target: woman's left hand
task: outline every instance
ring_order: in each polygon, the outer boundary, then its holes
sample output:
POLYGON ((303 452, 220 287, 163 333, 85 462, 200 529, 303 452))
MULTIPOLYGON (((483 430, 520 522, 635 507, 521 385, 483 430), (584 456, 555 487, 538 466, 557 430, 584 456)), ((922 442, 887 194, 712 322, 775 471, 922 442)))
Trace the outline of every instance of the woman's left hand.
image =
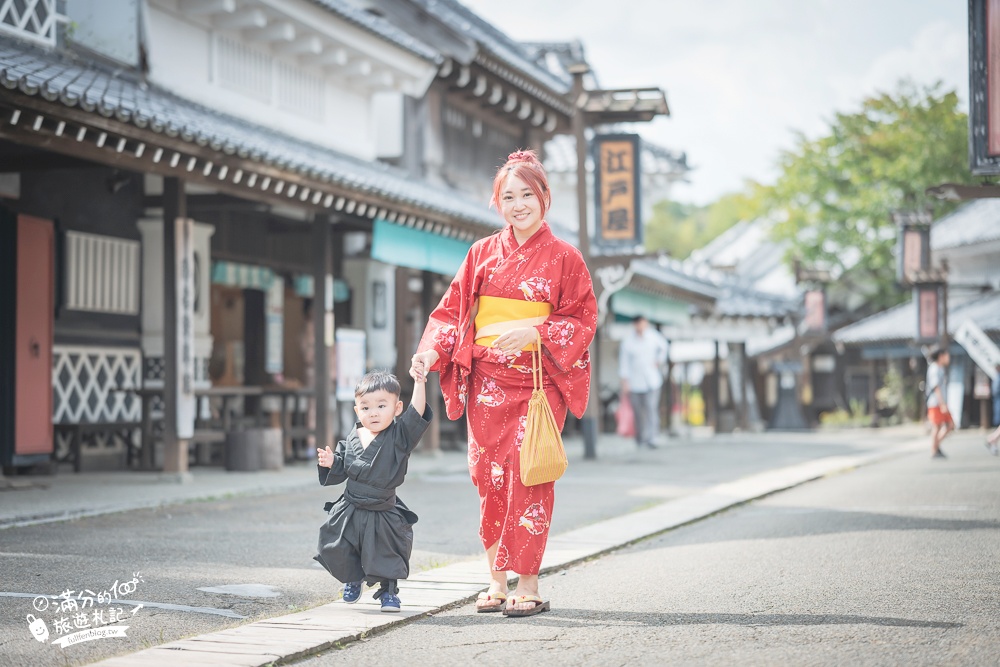
POLYGON ((537 341, 537 330, 533 327, 523 327, 512 329, 497 337, 492 346, 498 349, 509 356, 513 356, 518 351, 537 341))

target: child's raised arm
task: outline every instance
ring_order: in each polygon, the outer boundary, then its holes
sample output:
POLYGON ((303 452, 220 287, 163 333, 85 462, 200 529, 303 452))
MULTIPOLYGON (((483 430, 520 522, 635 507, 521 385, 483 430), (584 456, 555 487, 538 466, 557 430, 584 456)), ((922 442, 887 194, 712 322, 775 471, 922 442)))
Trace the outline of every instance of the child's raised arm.
POLYGON ((425 411, 426 403, 426 374, 424 374, 421 379, 415 379, 413 392, 411 398, 411 406, 415 409, 417 413, 423 416, 425 411))

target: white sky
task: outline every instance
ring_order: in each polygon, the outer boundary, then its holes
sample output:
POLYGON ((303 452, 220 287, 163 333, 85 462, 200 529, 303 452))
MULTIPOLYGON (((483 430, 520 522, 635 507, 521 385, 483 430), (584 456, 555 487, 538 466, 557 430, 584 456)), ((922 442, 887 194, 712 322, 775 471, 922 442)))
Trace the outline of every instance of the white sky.
POLYGON ((613 0, 460 0, 484 18, 518 41, 566 41, 580 38, 602 87, 658 86, 665 89, 672 116, 635 127, 645 138, 670 148, 687 152, 691 183, 676 186, 674 199, 704 204, 741 187, 746 178, 772 183, 780 151, 793 146, 793 129, 814 137, 825 130, 834 111, 853 111, 865 95, 892 88, 904 76, 923 84, 942 80, 950 88, 957 88, 965 108, 968 97, 966 0, 613 0))

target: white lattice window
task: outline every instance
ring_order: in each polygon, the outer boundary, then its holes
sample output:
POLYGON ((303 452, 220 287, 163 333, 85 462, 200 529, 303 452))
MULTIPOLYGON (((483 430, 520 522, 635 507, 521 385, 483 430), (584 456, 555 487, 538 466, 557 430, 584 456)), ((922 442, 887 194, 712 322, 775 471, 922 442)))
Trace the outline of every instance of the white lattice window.
POLYGON ((468 122, 468 118, 467 114, 447 104, 444 108, 444 115, 445 123, 450 127, 457 129, 465 129, 468 122))
POLYGON ((13 33, 19 37, 54 46, 56 39, 56 25, 63 17, 56 12, 56 0, 0 0, 0 33, 4 32, 13 33))
POLYGON ((325 79, 320 75, 311 73, 296 64, 279 60, 268 52, 222 34, 215 34, 215 76, 220 85, 266 103, 307 118, 322 120, 324 112, 324 93, 325 79))
POLYGON ((273 94, 273 57, 268 53, 223 35, 216 35, 216 72, 218 81, 221 85, 251 97, 267 102, 271 101, 273 94))
POLYGON ((324 81, 322 77, 309 74, 299 67, 279 61, 276 65, 277 69, 277 103, 280 108, 319 120, 323 118, 324 81))
POLYGON ((66 307, 73 310, 130 315, 139 314, 140 242, 106 236, 74 232, 66 232, 66 307))
POLYGON ((139 349, 54 345, 53 350, 53 423, 81 423, 138 421, 141 417, 141 402, 134 393, 117 390, 140 387, 141 353, 139 349))

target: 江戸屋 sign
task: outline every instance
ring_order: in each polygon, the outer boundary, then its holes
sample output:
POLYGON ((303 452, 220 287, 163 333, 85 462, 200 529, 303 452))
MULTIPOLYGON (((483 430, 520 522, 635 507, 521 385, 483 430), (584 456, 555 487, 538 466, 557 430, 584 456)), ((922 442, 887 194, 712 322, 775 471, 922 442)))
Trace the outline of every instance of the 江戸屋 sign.
POLYGON ((642 243, 640 196, 640 152, 639 135, 598 135, 594 139, 595 187, 595 208, 597 223, 598 244, 606 245, 620 245, 633 246, 642 243))

